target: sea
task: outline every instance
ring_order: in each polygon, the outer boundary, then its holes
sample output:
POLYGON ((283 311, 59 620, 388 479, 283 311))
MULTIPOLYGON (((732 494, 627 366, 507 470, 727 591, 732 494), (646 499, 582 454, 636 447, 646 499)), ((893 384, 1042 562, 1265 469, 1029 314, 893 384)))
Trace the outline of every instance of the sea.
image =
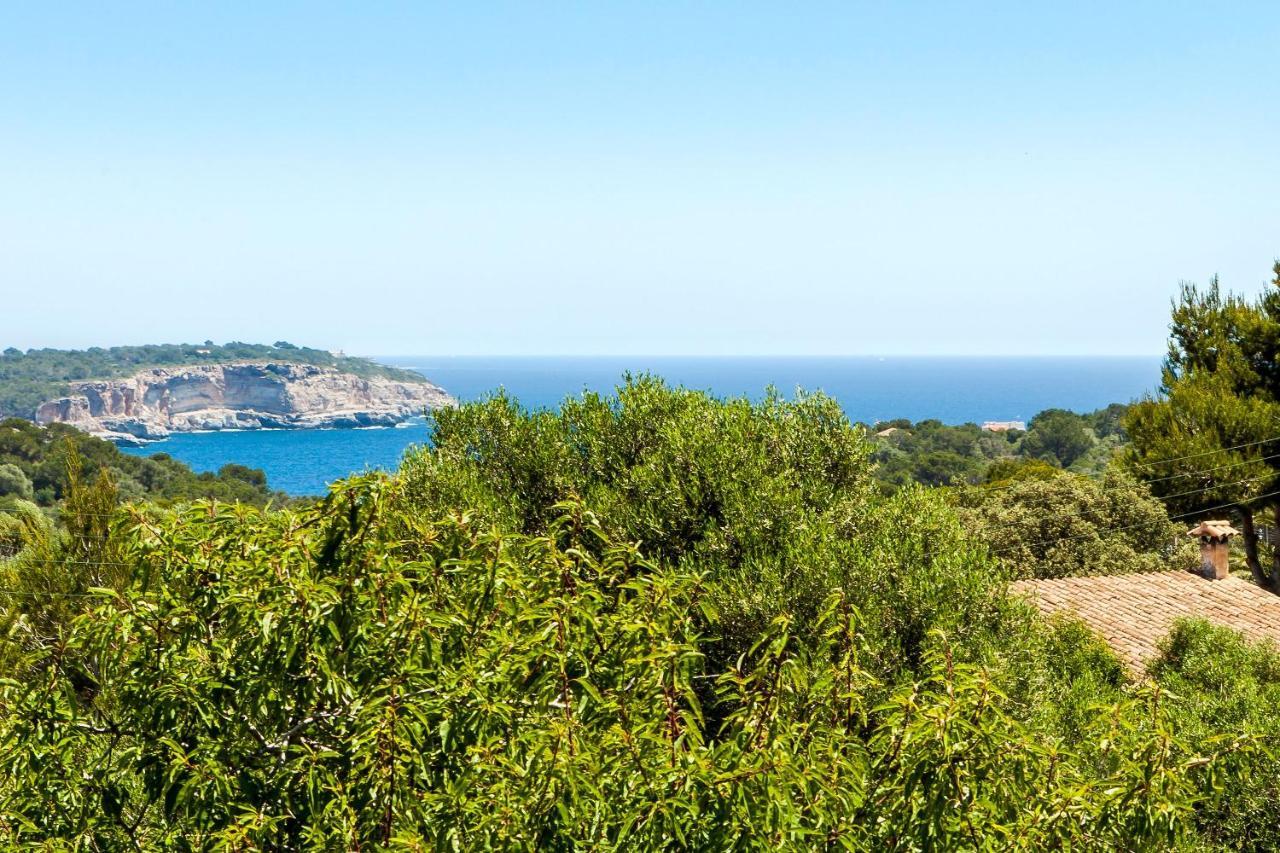
MULTIPOLYGON (((837 400, 851 419, 868 423, 898 418, 937 419, 945 423, 1024 420, 1049 407, 1088 412, 1115 402, 1129 402, 1155 390, 1160 380, 1160 357, 523 357, 375 357, 381 363, 417 370, 462 402, 482 399, 501 388, 528 409, 555 409, 563 399, 588 391, 609 392, 628 374, 652 373, 675 385, 708 391, 718 396, 760 398, 771 386, 787 397, 799 389, 824 392, 837 400)), ((270 486, 293 495, 323 495, 329 483, 354 473, 375 469, 394 470, 407 448, 429 441, 429 429, 423 418, 393 428, 231 431, 177 434, 165 440, 121 450, 141 456, 164 452, 200 471, 214 471, 230 461, 265 470, 270 486)))

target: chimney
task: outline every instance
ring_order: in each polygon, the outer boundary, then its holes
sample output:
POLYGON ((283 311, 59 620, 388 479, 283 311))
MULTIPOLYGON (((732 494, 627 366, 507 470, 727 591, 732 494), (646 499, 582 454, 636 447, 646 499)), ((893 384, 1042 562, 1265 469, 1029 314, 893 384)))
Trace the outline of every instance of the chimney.
POLYGON ((1223 579, 1229 577, 1229 539, 1239 533, 1226 521, 1222 520, 1202 521, 1197 527, 1188 531, 1187 535, 1199 538, 1201 550, 1201 561, 1200 572, 1205 578, 1213 580, 1223 579))

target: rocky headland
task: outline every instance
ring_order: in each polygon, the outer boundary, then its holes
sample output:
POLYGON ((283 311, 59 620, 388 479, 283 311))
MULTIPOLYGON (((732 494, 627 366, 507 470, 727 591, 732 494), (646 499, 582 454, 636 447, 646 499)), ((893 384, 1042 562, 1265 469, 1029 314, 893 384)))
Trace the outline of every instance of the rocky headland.
POLYGON ((294 363, 228 363, 222 364, 147 369, 127 378, 77 382, 66 396, 39 404, 35 418, 38 423, 64 422, 100 437, 132 442, 162 439, 172 433, 213 430, 283 428, 287 429, 390 426, 454 402, 443 389, 424 379, 420 382, 378 377, 365 378, 330 368, 294 363))

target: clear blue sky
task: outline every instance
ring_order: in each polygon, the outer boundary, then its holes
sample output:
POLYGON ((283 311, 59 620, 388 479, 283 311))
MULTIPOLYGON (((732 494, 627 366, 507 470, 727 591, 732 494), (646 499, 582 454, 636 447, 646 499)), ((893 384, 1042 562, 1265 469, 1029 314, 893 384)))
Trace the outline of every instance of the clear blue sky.
POLYGON ((1171 299, 1179 281, 1220 273, 1226 286, 1258 291, 1280 249, 1280 6, 1274 3, 736 4, 499 4, 5 3, 0 24, 0 347, 277 338, 372 354, 681 353, 1160 353, 1171 299))

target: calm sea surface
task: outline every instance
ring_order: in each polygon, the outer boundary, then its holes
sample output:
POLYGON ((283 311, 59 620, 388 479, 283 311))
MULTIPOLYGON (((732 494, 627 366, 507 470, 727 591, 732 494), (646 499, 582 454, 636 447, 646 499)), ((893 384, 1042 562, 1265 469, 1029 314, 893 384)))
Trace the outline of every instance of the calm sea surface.
MULTIPOLYGON (((1053 358, 815 357, 422 357, 380 357, 383 363, 416 369, 463 401, 479 399, 501 386, 528 408, 554 408, 565 396, 612 389, 626 372, 654 372, 674 384, 710 391, 717 395, 759 397, 770 384, 786 395, 798 388, 823 391, 837 399, 852 419, 867 422, 902 417, 917 420, 933 417, 948 423, 1027 419, 1043 409, 1057 407, 1087 412, 1114 402, 1127 402, 1155 388, 1160 378, 1158 357, 1053 358)), ((163 451, 201 471, 214 470, 231 461, 266 470, 270 485, 293 494, 320 494, 332 481, 357 471, 394 468, 407 447, 427 440, 426 424, 415 422, 393 429, 262 431, 183 434, 140 448, 123 448, 139 456, 163 451)))

